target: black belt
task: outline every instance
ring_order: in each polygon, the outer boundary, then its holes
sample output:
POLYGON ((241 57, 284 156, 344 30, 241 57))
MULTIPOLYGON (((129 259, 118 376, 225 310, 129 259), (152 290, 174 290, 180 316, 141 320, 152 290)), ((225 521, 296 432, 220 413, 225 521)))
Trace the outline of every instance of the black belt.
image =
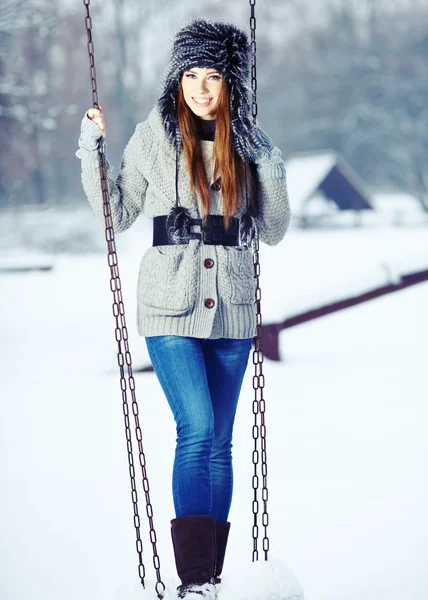
MULTIPOLYGON (((239 246, 239 227, 240 219, 233 217, 231 218, 229 228, 225 230, 223 215, 208 215, 204 225, 202 225, 202 219, 191 219, 190 227, 199 226, 200 231, 196 232, 190 231, 185 241, 179 243, 187 243, 189 239, 199 239, 205 244, 210 245, 239 246)), ((167 234, 166 223, 167 215, 153 217, 153 246, 174 244, 175 242, 170 241, 167 234)))

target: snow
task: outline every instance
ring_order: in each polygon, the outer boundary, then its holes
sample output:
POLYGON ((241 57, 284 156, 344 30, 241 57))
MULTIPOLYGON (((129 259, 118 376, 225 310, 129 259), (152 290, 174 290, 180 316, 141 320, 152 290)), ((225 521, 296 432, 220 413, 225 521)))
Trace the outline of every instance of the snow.
POLYGON ((42 270, 51 270, 54 266, 54 257, 44 254, 39 254, 34 252, 30 253, 25 253, 21 251, 16 250, 12 251, 8 251, 7 254, 0 253, 0 272, 17 271, 42 270))
POLYGON ((428 223, 428 214, 423 209, 420 202, 415 197, 410 194, 401 192, 381 192, 374 194, 372 200, 373 206, 384 224, 400 226, 428 223))
POLYGON ((291 230, 279 245, 271 247, 262 244, 260 249, 261 271, 260 279, 263 293, 262 308, 265 323, 277 323, 287 318, 332 302, 359 295, 372 289, 393 283, 398 283, 402 275, 428 269, 428 228, 413 228, 396 230, 389 228, 375 228, 365 229, 355 228, 333 231, 301 231, 291 230))
MULTIPOLYGON (((261 560, 251 565, 251 569, 246 568, 230 573, 228 577, 223 580, 218 593, 218 600, 259 600, 263 598, 270 600, 303 600, 302 589, 293 572, 284 561, 272 557, 267 561, 261 560)), ((117 600, 158 600, 155 588, 155 581, 147 581, 144 591, 138 580, 131 586, 125 586, 119 590, 117 600)), ((176 578, 164 582, 166 586, 164 600, 175 600, 177 595, 173 593, 180 581, 176 578)))
MULTIPOLYGON (((283 561, 276 558, 270 558, 269 561, 259 561, 252 564, 251 571, 247 568, 233 572, 223 581, 218 592, 218 600, 259 600, 264 597, 270 600, 303 600, 302 589, 293 572, 283 561)), ((136 581, 133 586, 125 586, 119 590, 117 600, 140 600, 145 598, 149 600, 158 600, 155 588, 155 581, 148 581, 143 592, 140 582, 136 581)), ((173 592, 180 583, 178 579, 173 579, 164 582, 166 586, 164 600, 175 600, 176 596, 173 592)))
MULTIPOLYGON (((276 585, 276 599, 282 594, 272 574, 285 575, 285 585, 303 586, 306 600, 425 600, 428 583, 426 564, 428 544, 426 455, 428 450, 426 389, 428 284, 422 284, 285 331, 281 336, 282 363, 265 362, 269 468, 268 472, 271 562, 251 565, 252 437, 252 364, 250 360, 239 405, 234 439, 235 489, 231 515, 232 531, 225 566, 225 586, 221 600, 236 600, 238 584, 251 600, 276 585)), ((133 600, 137 575, 135 545, 120 392, 115 354, 108 273, 105 256, 57 256, 53 271, 0 274, 1 396, 0 439, 0 528, 2 532, 0 595, 8 600, 133 600)), ((371 270, 381 257, 400 271, 426 265, 427 231, 363 230, 340 232, 291 232, 281 246, 261 249, 264 306, 272 315, 276 301, 289 312, 365 287, 381 280, 371 270), (278 278, 278 265, 284 265, 284 278, 278 278)), ((170 481, 175 440, 175 426, 154 374, 135 374, 162 574, 167 582, 175 578, 168 520, 174 517, 170 481)), ((148 361, 144 342, 135 332, 135 289, 138 260, 150 233, 137 226, 117 240, 134 366, 148 361)), ((148 590, 154 579, 142 494, 139 495, 148 590)))

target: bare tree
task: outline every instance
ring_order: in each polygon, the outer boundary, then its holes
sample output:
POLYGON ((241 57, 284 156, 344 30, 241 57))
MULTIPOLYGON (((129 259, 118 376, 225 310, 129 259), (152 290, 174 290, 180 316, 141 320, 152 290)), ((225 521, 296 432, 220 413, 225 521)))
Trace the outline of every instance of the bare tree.
MULTIPOLYGON (((394 183, 416 195, 426 209, 428 204, 427 170, 428 146, 427 111, 425 101, 428 91, 428 69, 425 57, 428 51, 428 40, 423 26, 428 15, 428 7, 423 6, 417 10, 406 5, 385 3, 380 0, 369 0, 364 4, 331 0, 325 8, 322 23, 308 27, 304 36, 296 36, 284 51, 282 67, 289 83, 287 87, 275 95, 276 115, 280 114, 283 134, 282 145, 288 151, 314 149, 329 147, 341 151, 367 180, 373 184, 394 183)), ((270 94, 269 81, 265 81, 265 93, 270 94)))
MULTIPOLYGON (((411 7, 402 0, 327 0, 323 2, 271 0, 257 7, 258 94, 260 122, 286 154, 293 151, 331 147, 342 152, 366 180, 372 184, 391 183, 414 192, 426 206, 428 190, 427 174, 428 142, 426 97, 428 93, 428 43, 424 27, 428 14, 428 8, 423 0, 414 0, 411 7)), ((60 0, 3 0, 0 15, 0 202, 41 202, 83 198, 80 182, 79 163, 74 157, 80 119, 91 102, 83 6, 73 3, 64 7, 60 0)), ((155 102, 169 58, 170 43, 177 28, 193 17, 221 18, 248 29, 250 10, 247 2, 225 4, 223 0, 209 0, 195 6, 191 0, 173 4, 168 0, 113 0, 109 3, 91 2, 100 100, 106 112, 110 161, 117 166, 125 143, 138 122, 144 119, 155 102)))

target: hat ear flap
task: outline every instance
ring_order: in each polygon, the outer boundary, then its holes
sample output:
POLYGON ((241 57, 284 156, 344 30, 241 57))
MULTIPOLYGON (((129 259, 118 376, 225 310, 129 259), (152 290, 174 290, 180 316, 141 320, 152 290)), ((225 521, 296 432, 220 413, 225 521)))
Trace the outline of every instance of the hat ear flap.
POLYGON ((176 149, 181 139, 178 126, 177 105, 177 100, 180 87, 180 82, 173 78, 167 78, 167 82, 163 94, 157 102, 159 110, 168 140, 169 140, 176 149))

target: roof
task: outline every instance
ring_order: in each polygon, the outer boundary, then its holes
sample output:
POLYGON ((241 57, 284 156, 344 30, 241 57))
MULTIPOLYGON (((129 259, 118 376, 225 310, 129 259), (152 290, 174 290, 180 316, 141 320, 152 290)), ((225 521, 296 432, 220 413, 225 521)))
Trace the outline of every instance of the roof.
POLYGON ((341 210, 352 209, 371 209, 370 196, 363 181, 341 155, 331 150, 294 154, 286 161, 287 181, 292 211, 296 214, 301 214, 306 202, 320 191, 333 200, 341 210))

